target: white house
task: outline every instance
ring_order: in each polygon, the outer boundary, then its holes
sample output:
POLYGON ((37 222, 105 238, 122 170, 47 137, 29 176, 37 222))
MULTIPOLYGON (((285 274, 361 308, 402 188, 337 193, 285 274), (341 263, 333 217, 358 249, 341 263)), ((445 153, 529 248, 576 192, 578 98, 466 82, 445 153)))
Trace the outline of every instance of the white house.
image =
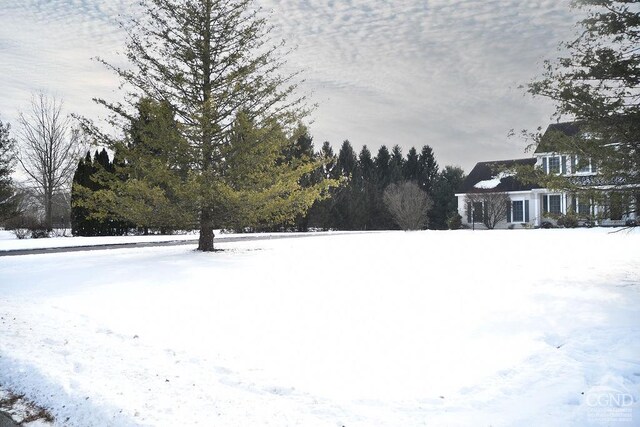
MULTIPOLYGON (((470 203, 466 195, 489 193, 506 193, 509 199, 508 206, 504 210, 504 219, 500 220, 496 228, 540 227, 555 224, 560 217, 569 213, 575 214, 584 223, 607 226, 618 226, 636 222, 640 215, 638 208, 640 204, 640 187, 634 196, 635 200, 628 200, 628 191, 624 194, 616 190, 616 186, 605 182, 598 175, 597 165, 588 159, 579 159, 575 154, 555 152, 544 136, 532 158, 478 163, 469 174, 456 195, 458 199, 458 211, 464 224, 482 227, 483 215, 487 215, 488 207, 476 197, 475 203, 470 203), (583 195, 562 191, 553 191, 536 184, 520 182, 509 170, 517 166, 530 166, 532 165, 546 173, 566 176, 586 187, 597 191, 602 195, 597 202, 583 195)), ((550 124, 545 133, 560 132, 570 136, 574 135, 579 131, 578 126, 573 123, 550 124)))

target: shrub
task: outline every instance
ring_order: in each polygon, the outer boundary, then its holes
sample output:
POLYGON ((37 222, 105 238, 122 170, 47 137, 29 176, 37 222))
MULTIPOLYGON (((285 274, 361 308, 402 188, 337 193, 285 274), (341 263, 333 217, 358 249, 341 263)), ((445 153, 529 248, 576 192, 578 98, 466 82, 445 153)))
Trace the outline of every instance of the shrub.
POLYGON ((571 212, 566 213, 562 215, 561 214, 557 221, 558 226, 566 228, 574 228, 578 227, 579 223, 579 221, 578 217, 575 213, 571 212))
POLYGON ((42 238, 49 237, 49 233, 44 225, 34 216, 28 213, 24 213, 17 216, 6 222, 6 229, 11 230, 18 239, 23 239, 29 236, 32 238, 42 238))
POLYGON ((427 226, 428 220, 427 212, 433 204, 431 199, 416 183, 407 181, 396 184, 391 184, 383 191, 383 202, 389 212, 400 228, 404 230, 419 230, 427 226))
POLYGON ((26 228, 13 228, 12 231, 13 233, 16 237, 17 238, 21 240, 26 238, 29 234, 29 230, 26 228))
POLYGON ((31 238, 35 239, 42 238, 46 238, 50 237, 49 233, 46 229, 46 228, 38 226, 30 230, 31 232, 31 238))
POLYGON ((456 230, 462 228, 462 217, 456 212, 447 219, 447 225, 450 230, 456 230))

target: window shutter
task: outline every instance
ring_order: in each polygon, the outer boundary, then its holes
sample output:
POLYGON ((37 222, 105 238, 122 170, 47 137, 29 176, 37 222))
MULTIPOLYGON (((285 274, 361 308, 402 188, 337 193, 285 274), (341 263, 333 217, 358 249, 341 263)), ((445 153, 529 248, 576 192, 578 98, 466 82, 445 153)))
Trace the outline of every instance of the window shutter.
POLYGON ((511 212, 512 204, 511 200, 506 202, 507 206, 506 215, 506 219, 507 223, 513 222, 511 220, 511 212))
POLYGON ((525 200, 524 204, 525 216, 525 222, 529 222, 530 218, 529 213, 529 200, 525 200))
POLYGON ((576 195, 574 194, 571 201, 571 208, 573 212, 577 212, 577 206, 576 199, 576 195))
POLYGON ((472 204, 473 203, 469 202, 467 204, 467 223, 472 223, 472 204))
POLYGON ((543 170, 546 175, 548 172, 547 162, 548 162, 546 157, 545 157, 541 160, 543 160, 542 165, 543 170))
POLYGON ((548 213, 548 197, 545 195, 542 196, 543 202, 543 213, 548 213))
POLYGON ((576 173, 576 157, 577 156, 573 155, 571 157, 571 172, 572 174, 576 173))
POLYGON ((561 171, 562 175, 566 175, 567 171, 567 158, 566 156, 562 156, 561 159, 561 171))
POLYGON ((592 173, 596 173, 598 169, 596 163, 593 159, 590 160, 591 164, 591 169, 592 173))

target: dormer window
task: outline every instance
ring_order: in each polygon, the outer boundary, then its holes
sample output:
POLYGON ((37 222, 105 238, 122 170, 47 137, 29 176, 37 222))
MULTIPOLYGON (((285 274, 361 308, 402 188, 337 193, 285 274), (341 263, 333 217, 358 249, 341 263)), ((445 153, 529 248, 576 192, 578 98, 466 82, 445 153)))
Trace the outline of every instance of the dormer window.
POLYGON ((542 168, 545 174, 562 174, 562 175, 566 174, 566 166, 567 160, 566 156, 548 156, 542 158, 542 168))
POLYGON ((590 159, 584 158, 580 158, 577 156, 572 156, 572 169, 573 173, 579 174, 583 174, 596 173, 597 169, 595 162, 590 159))

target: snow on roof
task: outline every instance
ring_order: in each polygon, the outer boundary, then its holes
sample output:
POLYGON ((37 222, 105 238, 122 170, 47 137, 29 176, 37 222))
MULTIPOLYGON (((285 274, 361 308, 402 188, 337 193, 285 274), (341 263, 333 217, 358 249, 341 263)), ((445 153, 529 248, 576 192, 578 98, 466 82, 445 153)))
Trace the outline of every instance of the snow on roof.
POLYGON ((502 179, 514 175, 513 173, 509 172, 501 172, 497 175, 488 180, 484 180, 479 182, 474 185, 474 188, 483 189, 493 189, 497 187, 500 183, 502 179))

